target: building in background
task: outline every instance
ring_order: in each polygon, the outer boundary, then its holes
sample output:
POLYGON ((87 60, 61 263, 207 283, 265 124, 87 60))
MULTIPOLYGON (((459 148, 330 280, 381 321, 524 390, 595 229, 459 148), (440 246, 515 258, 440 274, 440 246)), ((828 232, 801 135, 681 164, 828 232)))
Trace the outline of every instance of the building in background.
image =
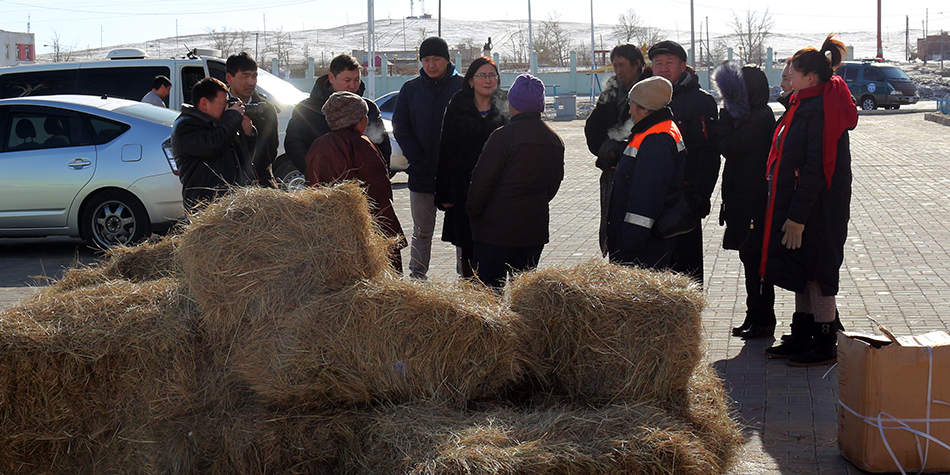
POLYGON ((0 67, 14 66, 21 64, 32 64, 35 59, 35 35, 31 33, 12 32, 8 31, 0 30, 0 67))

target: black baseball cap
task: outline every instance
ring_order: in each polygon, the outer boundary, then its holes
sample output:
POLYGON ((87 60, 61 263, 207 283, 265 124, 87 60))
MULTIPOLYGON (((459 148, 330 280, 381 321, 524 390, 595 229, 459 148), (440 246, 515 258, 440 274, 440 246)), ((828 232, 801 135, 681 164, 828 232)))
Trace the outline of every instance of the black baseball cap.
POLYGON ((679 57, 683 62, 687 61, 687 54, 683 47, 678 43, 671 40, 665 40, 653 45, 648 51, 648 57, 652 60, 653 57, 658 54, 671 54, 679 57))

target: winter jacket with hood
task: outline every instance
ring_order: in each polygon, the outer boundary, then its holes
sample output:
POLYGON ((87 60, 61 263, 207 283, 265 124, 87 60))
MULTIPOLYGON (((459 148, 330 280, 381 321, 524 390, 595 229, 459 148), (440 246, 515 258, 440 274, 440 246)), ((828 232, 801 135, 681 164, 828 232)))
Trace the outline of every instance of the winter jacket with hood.
POLYGON ((589 151, 594 155, 599 157, 602 152, 602 145, 612 136, 615 141, 621 141, 627 138, 632 122, 628 122, 630 118, 628 100, 629 87, 624 87, 614 75, 607 80, 603 91, 599 96, 595 107, 586 121, 584 130, 589 151))
POLYGON ((671 121, 672 114, 668 106, 652 113, 632 127, 631 142, 641 134, 647 133, 637 149, 626 148, 617 165, 607 227, 607 245, 611 260, 627 264, 643 265, 652 268, 662 269, 668 266, 675 238, 660 239, 652 230, 653 223, 661 214, 668 196, 683 188, 686 150, 668 133, 649 133, 648 129, 658 124, 671 121))
MULTIPOLYGON (((329 82, 329 75, 323 75, 316 80, 309 97, 296 105, 288 123, 285 138, 285 150, 288 158, 291 162, 300 172, 305 173, 305 158, 313 141, 331 131, 325 117, 322 112, 322 107, 333 92, 332 86, 329 82)), ((378 148, 388 164, 392 151, 392 147, 377 105, 371 99, 363 98, 369 108, 368 115, 369 121, 364 133, 378 148)), ((365 90, 365 85, 361 82, 356 94, 362 96, 365 90)))
POLYGON ((694 214, 698 217, 706 217, 710 211, 712 194, 719 176, 720 158, 716 134, 718 107, 714 98, 707 92, 700 88, 698 76, 688 68, 673 86, 673 95, 669 106, 672 111, 674 120, 682 134, 688 151, 685 166, 685 183, 684 192, 694 214))
POLYGON ((713 78, 723 100, 723 108, 720 112, 719 129, 719 150, 725 160, 722 178, 719 222, 726 225, 722 248, 736 250, 745 244, 744 249, 760 249, 768 191, 766 170, 775 122, 774 112, 768 104, 769 96, 768 80, 763 71, 755 67, 740 67, 737 63, 727 62, 714 71, 713 78))
MULTIPOLYGON (((853 123, 857 120, 856 109, 845 86, 841 86, 846 91, 838 97, 815 96, 801 99, 785 130, 777 129, 778 137, 785 135, 780 158, 769 169, 771 193, 766 219, 770 219, 767 252, 763 257, 765 261, 764 276, 765 281, 795 292, 804 292, 807 282, 816 280, 823 295, 835 295, 839 287, 839 270, 842 263, 850 212, 851 185, 852 179, 849 134, 845 129, 836 143, 836 157, 829 187, 827 180, 822 153, 825 116, 825 101, 836 101, 841 109, 854 112, 853 123), (784 234, 782 227, 787 219, 804 225, 801 248, 791 250, 781 243, 784 234)), ((792 97, 793 104, 799 99, 792 97)))
POLYGON ((173 150, 176 154, 179 167, 183 201, 186 209, 192 209, 204 202, 209 202, 227 192, 229 185, 245 186, 253 183, 254 172, 252 168, 250 150, 247 137, 240 133, 243 117, 240 112, 225 109, 219 121, 190 104, 183 104, 179 117, 175 120, 171 134, 173 150))
POLYGON ((486 141, 493 131, 510 122, 506 94, 499 88, 493 96, 492 107, 484 118, 474 103, 474 91, 469 87, 458 92, 447 106, 442 124, 436 180, 435 202, 437 206, 445 211, 442 239, 462 248, 464 257, 471 257, 472 241, 468 215, 465 210, 472 173, 486 141), (452 204, 447 208, 442 207, 444 203, 452 204))
POLYGON ((420 75, 408 81, 401 87, 392 118, 394 135, 409 163, 408 174, 408 187, 412 192, 435 194, 435 182, 441 126, 446 107, 453 96, 460 90, 464 78, 457 73, 454 64, 449 63, 442 77, 435 79, 431 78, 420 68, 420 75))

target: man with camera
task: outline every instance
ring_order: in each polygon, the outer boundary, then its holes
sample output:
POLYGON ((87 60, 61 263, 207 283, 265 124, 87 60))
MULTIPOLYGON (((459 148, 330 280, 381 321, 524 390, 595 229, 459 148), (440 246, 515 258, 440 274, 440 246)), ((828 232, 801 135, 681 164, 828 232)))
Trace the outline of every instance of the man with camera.
POLYGON ((264 99, 256 90, 258 67, 256 61, 246 51, 230 56, 226 62, 226 80, 229 86, 230 95, 244 103, 244 114, 250 118, 259 135, 256 139, 251 151, 253 167, 257 181, 261 186, 270 187, 275 186, 272 170, 272 166, 276 158, 279 144, 277 111, 275 106, 264 99))
POLYGON ((254 176, 249 149, 248 137, 254 138, 256 132, 250 118, 244 115, 245 105, 239 100, 229 103, 228 89, 225 84, 214 78, 204 78, 192 88, 192 104, 182 104, 181 113, 174 123, 171 136, 180 171, 180 180, 183 184, 182 195, 185 208, 190 211, 198 210, 212 200, 226 193, 230 186, 245 186, 253 183, 254 176))

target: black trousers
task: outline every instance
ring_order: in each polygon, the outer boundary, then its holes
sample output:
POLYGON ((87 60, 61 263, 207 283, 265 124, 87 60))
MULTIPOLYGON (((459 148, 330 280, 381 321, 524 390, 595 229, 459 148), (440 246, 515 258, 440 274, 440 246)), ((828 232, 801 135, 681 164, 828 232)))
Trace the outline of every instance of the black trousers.
POLYGON ((670 261, 670 269, 676 272, 686 274, 691 277, 702 286, 704 282, 703 273, 703 244, 701 223, 698 219, 697 226, 690 232, 676 237, 676 239, 670 261))
POLYGON ((536 268, 545 245, 511 248, 491 245, 475 241, 474 246, 472 265, 476 275, 483 283, 495 288, 502 288, 505 284, 506 278, 509 272, 513 273, 526 271, 536 268))
POLYGON ((762 281, 758 274, 761 257, 761 249, 750 250, 740 247, 739 256, 744 268, 745 286, 747 294, 746 302, 748 314, 752 322, 764 326, 774 325, 776 320, 774 309, 775 294, 773 285, 762 281))

